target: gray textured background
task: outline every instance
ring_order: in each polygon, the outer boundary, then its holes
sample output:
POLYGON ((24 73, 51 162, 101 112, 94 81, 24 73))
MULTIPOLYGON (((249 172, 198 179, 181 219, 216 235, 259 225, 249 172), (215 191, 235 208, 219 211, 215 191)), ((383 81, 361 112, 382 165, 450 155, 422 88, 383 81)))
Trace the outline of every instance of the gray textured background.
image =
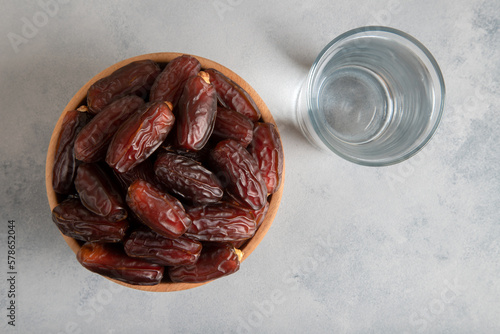
POLYGON ((500 100, 499 93, 500 68, 499 1, 329 1, 255 1, 231 0, 163 1, 59 1, 45 9, 41 0, 9 1, 0 1, 0 110, 1 202, 0 253, 0 333, 149 333, 155 330, 172 333, 220 332, 295 333, 500 333, 500 164, 500 100), (121 59, 156 51, 176 51, 203 56, 230 67, 256 89, 275 116, 281 132, 286 156, 286 182, 283 200, 275 222, 261 244, 235 275, 195 289, 173 293, 148 293, 122 288, 81 268, 51 221, 45 193, 44 170, 46 151, 55 122, 74 93, 95 74, 121 59), (296 129, 293 116, 296 94, 316 54, 332 39, 348 29, 371 24, 389 25, 412 34, 430 49, 441 66, 447 84, 447 103, 443 121, 430 145, 409 161, 387 168, 363 168, 315 150, 296 129), (17 311, 16 328, 6 325, 7 220, 17 220, 17 311), (15 35, 25 38, 16 46, 8 39, 15 35), (40 26, 30 30, 29 24, 40 26))

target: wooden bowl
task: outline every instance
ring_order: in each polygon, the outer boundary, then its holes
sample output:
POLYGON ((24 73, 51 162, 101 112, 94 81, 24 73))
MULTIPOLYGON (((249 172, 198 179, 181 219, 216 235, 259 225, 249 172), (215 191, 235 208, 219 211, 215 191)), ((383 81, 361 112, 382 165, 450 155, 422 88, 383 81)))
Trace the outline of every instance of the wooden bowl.
MULTIPOLYGON (((89 87, 98 80, 109 75, 116 70, 134 61, 148 59, 161 63, 166 63, 183 54, 179 53, 162 52, 142 55, 130 58, 117 63, 109 67, 98 74, 83 86, 73 97, 67 105, 59 118, 53 131, 48 149, 46 164, 46 187, 48 200, 51 210, 58 205, 58 196, 52 188, 52 173, 58 136, 60 132, 64 116, 67 111, 74 110, 81 105, 86 103, 86 97, 89 87)), ((270 205, 265 219, 256 233, 241 249, 243 253, 243 261, 253 252, 266 234, 270 227, 277 212, 282 196, 284 181, 284 169, 283 176, 279 189, 273 194, 268 199, 270 205)), ((276 124, 268 108, 260 97, 249 84, 232 71, 225 67, 217 63, 205 58, 194 56, 198 59, 201 65, 202 69, 213 68, 219 71, 237 83, 251 95, 260 110, 262 114, 262 119, 266 122, 276 124)), ((166 292, 184 290, 200 286, 210 282, 200 283, 179 283, 163 282, 154 286, 144 286, 132 285, 108 278, 114 282, 134 289, 155 292, 166 292)), ((66 242, 76 255, 83 243, 72 238, 62 235, 66 242)))

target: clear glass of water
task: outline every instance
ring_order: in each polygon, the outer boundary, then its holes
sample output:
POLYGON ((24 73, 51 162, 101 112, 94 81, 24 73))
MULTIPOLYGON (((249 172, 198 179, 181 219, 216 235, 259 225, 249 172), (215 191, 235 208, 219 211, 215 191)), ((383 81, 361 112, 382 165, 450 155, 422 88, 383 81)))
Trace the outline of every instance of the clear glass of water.
POLYGON ((342 34, 327 45, 317 57, 301 90, 297 103, 297 113, 299 126, 308 139, 321 148, 331 151, 348 160, 362 165, 375 166, 384 166, 394 164, 409 158, 421 149, 429 140, 437 128, 443 113, 445 93, 444 79, 437 63, 429 51, 414 38, 403 32, 391 28, 374 26, 355 29, 342 34))

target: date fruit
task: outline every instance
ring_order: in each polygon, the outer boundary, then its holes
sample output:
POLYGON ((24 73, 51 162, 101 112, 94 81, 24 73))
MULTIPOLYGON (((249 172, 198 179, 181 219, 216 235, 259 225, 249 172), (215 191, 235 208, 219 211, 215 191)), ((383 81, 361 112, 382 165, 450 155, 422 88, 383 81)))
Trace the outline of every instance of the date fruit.
POLYGON ((256 104, 250 95, 240 86, 235 82, 220 72, 214 69, 207 69, 206 71, 210 77, 210 81, 216 89, 218 97, 227 108, 234 110, 246 116, 254 122, 260 120, 261 114, 256 104))
POLYGON ((126 201, 128 205, 143 223, 159 234, 171 239, 175 239, 183 235, 191 224, 191 220, 185 211, 183 206, 175 197, 163 192, 156 187, 142 180, 137 180, 131 184, 128 190, 126 201))
POLYGON ((121 186, 121 188, 127 191, 129 186, 135 181, 140 179, 148 182, 152 184, 158 184, 158 180, 156 177, 154 170, 154 165, 152 159, 147 159, 136 166, 124 173, 120 173, 113 169, 114 174, 118 180, 121 186))
POLYGON ((118 172, 124 173, 145 160, 161 145, 174 125, 175 118, 172 112, 170 102, 153 102, 144 106, 143 110, 135 114, 124 123, 115 134, 109 146, 106 157, 106 162, 118 172))
POLYGON ((267 200, 267 188, 259 169, 257 163, 251 154, 240 144, 233 140, 230 139, 219 142, 211 152, 210 156, 213 163, 222 174, 220 179, 227 182, 226 190, 236 201, 249 208, 255 210, 261 209, 265 204, 267 200))
POLYGON ((268 195, 276 192, 281 182, 283 167, 284 154, 283 153, 281 141, 275 126, 271 123, 257 123, 255 126, 253 139, 248 149, 257 162, 263 178, 266 184, 268 195))
POLYGON ((132 233, 125 242, 124 247, 125 251, 129 256, 141 258, 147 261, 165 266, 186 265, 195 263, 198 259, 200 255, 202 247, 201 243, 182 236, 174 240, 162 236, 151 230, 139 230, 132 233))
POLYGON ((206 204, 218 202, 223 197, 223 190, 218 180, 213 173, 196 161, 184 156, 171 153, 166 152, 159 154, 154 166, 155 173, 160 181, 168 187, 171 191, 196 204, 206 204))
MULTIPOLYGON (((258 210, 253 210, 252 213, 253 214, 255 218, 256 228, 256 233, 263 222, 269 208, 269 202, 266 202, 265 206, 262 208, 258 210)), ((248 237, 248 239, 231 242, 235 248, 241 248, 249 239, 248 237)))
POLYGON ((68 194, 73 187, 73 181, 76 175, 77 162, 75 157, 73 148, 77 135, 87 123, 89 118, 86 107, 80 107, 79 110, 68 111, 64 116, 60 134, 57 142, 52 175, 52 185, 55 192, 62 194, 68 194))
POLYGON ((199 61, 195 58, 188 55, 182 55, 169 62, 164 69, 158 76, 151 89, 150 96, 150 101, 156 102, 159 101, 170 101, 174 107, 177 105, 179 99, 186 81, 191 77, 197 75, 201 68, 199 61))
POLYGON ((112 102, 91 120, 80 132, 75 141, 74 150, 75 156, 78 160, 86 162, 95 162, 104 159, 110 142, 113 136, 124 121, 131 117, 131 115, 144 105, 144 101, 140 97, 133 95, 129 95, 112 102))
POLYGON ((252 142, 254 125, 250 119, 242 114, 226 108, 218 106, 217 109, 217 114, 213 132, 213 136, 221 140, 226 139, 232 139, 238 141, 242 146, 247 147, 251 140, 252 142))
POLYGON ((126 95, 145 95, 149 90, 153 84, 156 78, 161 71, 159 66, 153 60, 141 60, 133 62, 118 69, 108 76, 101 79, 94 83, 89 89, 87 95, 87 104, 91 113, 96 114, 100 112, 109 104, 113 101, 126 95))
POLYGON ((255 216, 248 210, 232 205, 225 203, 192 208, 187 211, 191 219, 192 223, 185 235, 193 239, 201 241, 211 241, 215 242, 236 241, 247 239, 253 236, 256 230, 256 223, 255 216))
POLYGON ((71 198, 62 202, 55 207, 52 212, 52 220, 63 234, 78 240, 93 242, 120 242, 124 237, 129 224, 126 219, 118 222, 112 222, 101 216, 96 215, 84 207, 78 198, 71 198))
POLYGON ((151 263, 144 260, 130 257, 125 253, 122 246, 114 244, 86 243, 80 249, 77 255, 77 259, 83 267, 91 271, 129 284, 140 285, 154 285, 159 284, 163 277, 164 271, 164 267, 160 265, 151 263))
POLYGON ((112 178, 97 164, 82 163, 78 168, 75 180, 75 187, 80 197, 82 204, 89 210, 98 215, 102 216, 111 221, 115 222, 127 218, 127 209, 123 197, 112 178))
POLYGON ((258 210, 254 210, 253 213, 255 217, 256 223, 256 229, 258 229, 261 225, 263 222, 269 208, 269 202, 266 201, 265 206, 262 208, 258 210))
POLYGON ((217 110, 217 96, 214 86, 209 83, 209 76, 204 72, 199 72, 197 76, 189 78, 186 83, 179 101, 179 109, 177 118, 177 139, 179 147, 189 150, 199 150, 204 147, 213 131, 217 110))
POLYGON ((229 275, 238 271, 243 254, 240 250, 236 249, 228 243, 213 243, 204 245, 200 256, 197 262, 191 265, 169 267, 168 271, 170 278, 173 282, 200 283, 205 282, 229 275))

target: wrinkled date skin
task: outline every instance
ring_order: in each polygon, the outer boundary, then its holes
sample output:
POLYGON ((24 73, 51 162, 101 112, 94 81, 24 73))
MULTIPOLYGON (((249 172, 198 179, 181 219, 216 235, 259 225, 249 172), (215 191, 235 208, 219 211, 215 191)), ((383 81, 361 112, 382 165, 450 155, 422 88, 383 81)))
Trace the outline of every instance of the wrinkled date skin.
POLYGON ((76 138, 79 133, 87 123, 90 118, 86 112, 81 112, 78 110, 73 110, 66 113, 63 120, 62 129, 59 136, 54 161, 52 176, 52 185, 55 192, 62 194, 68 194, 73 187, 73 181, 76 175, 77 162, 75 158, 73 149, 76 138))
POLYGON ((196 263, 192 265, 180 266, 174 266, 169 268, 169 273, 170 279, 174 282, 199 283, 205 282, 235 273, 239 270, 242 253, 238 250, 228 243, 215 243, 211 244, 204 244, 200 257, 196 263))
POLYGON ((201 243, 182 236, 174 240, 164 237, 150 230, 148 231, 134 231, 126 241, 124 247, 125 251, 129 256, 141 258, 150 262, 165 266, 186 265, 195 263, 199 258, 202 248, 201 243))
POLYGON ((179 99, 186 81, 192 76, 196 76, 201 68, 199 61, 194 57, 187 55, 182 55, 169 62, 157 78, 151 89, 150 96, 150 101, 156 102, 157 101, 168 101, 172 103, 174 107, 177 105, 179 99))
POLYGON ((212 135, 220 140, 227 139, 232 139, 238 141, 243 147, 247 147, 251 140, 252 142, 254 125, 250 119, 242 114, 226 108, 218 106, 216 119, 212 135))
POLYGON ((210 156, 213 163, 222 174, 220 178, 221 182, 227 181, 226 190, 236 201, 249 208, 255 210, 261 209, 265 204, 267 200, 267 188, 259 169, 257 163, 251 154, 242 146, 234 140, 229 139, 219 142, 211 152, 210 156))
POLYGON ((100 112, 109 104, 113 101, 126 95, 141 95, 141 97, 147 97, 146 92, 148 92, 161 71, 159 66, 153 60, 142 60, 133 62, 120 68, 108 76, 97 81, 89 89, 87 95, 87 104, 91 113, 96 114, 100 112))
POLYGON ((218 202, 223 197, 223 190, 218 180, 213 173, 196 161, 186 157, 172 153, 165 152, 160 154, 155 162, 154 167, 155 172, 159 180, 169 188, 173 192, 191 201, 196 204, 206 204, 218 202))
POLYGON ((164 147, 163 145, 162 148, 165 152, 168 152, 183 156, 191 159, 201 163, 207 161, 211 150, 215 144, 215 142, 212 146, 212 142, 210 140, 201 150, 195 151, 187 150, 177 147, 176 144, 168 143, 164 143, 164 147))
POLYGON ((258 229, 261 225, 263 222, 269 208, 269 202, 266 201, 266 203, 264 207, 258 210, 254 210, 253 213, 255 217, 256 223, 256 229, 258 229))
POLYGON ((206 71, 210 77, 210 81, 214 86, 217 92, 218 97, 224 106, 240 113, 246 116, 255 122, 259 120, 261 116, 261 114, 256 104, 249 94, 240 86, 222 73, 214 69, 207 69, 206 71))
POLYGON ((148 158, 163 142, 174 125, 175 118, 172 112, 170 103, 160 102, 154 102, 146 105, 143 110, 135 114, 124 123, 115 134, 109 146, 106 157, 106 163, 120 173, 125 173, 148 158))
POLYGON ((275 126, 271 123, 257 123, 255 126, 253 139, 248 149, 257 162, 263 178, 267 187, 268 194, 274 193, 279 187, 282 177, 284 156, 280 138, 275 126))
POLYGON ((73 238, 79 240, 91 242, 118 242, 122 241, 124 237, 129 224, 127 220, 122 220, 118 222, 112 222, 101 216, 96 215, 84 207, 78 198, 72 198, 64 201, 54 208, 52 212, 52 219, 61 232, 65 235, 73 238))
POLYGON ((151 158, 146 160, 137 165, 131 169, 124 173, 120 173, 113 169, 114 174, 118 180, 121 186, 121 188, 127 191, 129 186, 135 181, 141 179, 146 181, 152 184, 157 184, 158 180, 156 177, 154 170, 154 164, 151 158))
POLYGON ((86 162, 95 162, 104 159, 110 142, 113 136, 121 125, 135 112, 144 105, 144 101, 140 97, 133 95, 129 95, 114 101, 107 106, 88 123, 80 132, 75 141, 74 150, 75 156, 78 160, 86 162))
POLYGON ((218 204, 192 208, 187 211, 192 221, 191 225, 187 230, 185 235, 195 240, 220 242, 229 241, 237 241, 247 239, 253 236, 256 230, 256 225, 255 216, 248 210, 225 203, 218 204))
POLYGON ((127 218, 127 209, 121 193, 112 178, 97 164, 82 163, 78 168, 75 180, 75 187, 80 197, 82 204, 89 210, 98 215, 102 216, 111 221, 115 222, 127 218))
POLYGON ((181 203, 174 197, 161 191, 156 187, 142 180, 136 180, 129 188, 126 200, 127 204, 143 223, 159 234, 171 239, 175 239, 181 236, 191 224, 191 220, 185 211, 181 203))
POLYGON ((196 76, 189 78, 186 83, 179 101, 179 107, 177 124, 176 128, 177 132, 177 139, 179 147, 189 150, 199 150, 204 147, 213 131, 217 110, 217 95, 214 86, 208 83, 208 76, 205 72, 201 72, 196 76))
POLYGON ((113 244, 87 243, 82 246, 77 255, 77 259, 83 267, 91 271, 129 284, 140 285, 154 285, 159 284, 163 277, 164 267, 160 265, 151 263, 144 260, 130 257, 124 252, 123 247, 113 244))
MULTIPOLYGON (((265 206, 261 209, 257 210, 253 210, 252 212, 255 218, 256 226, 256 233, 263 222, 269 208, 269 202, 266 202, 265 206)), ((235 248, 240 248, 247 242, 249 238, 248 239, 231 242, 235 248)))

